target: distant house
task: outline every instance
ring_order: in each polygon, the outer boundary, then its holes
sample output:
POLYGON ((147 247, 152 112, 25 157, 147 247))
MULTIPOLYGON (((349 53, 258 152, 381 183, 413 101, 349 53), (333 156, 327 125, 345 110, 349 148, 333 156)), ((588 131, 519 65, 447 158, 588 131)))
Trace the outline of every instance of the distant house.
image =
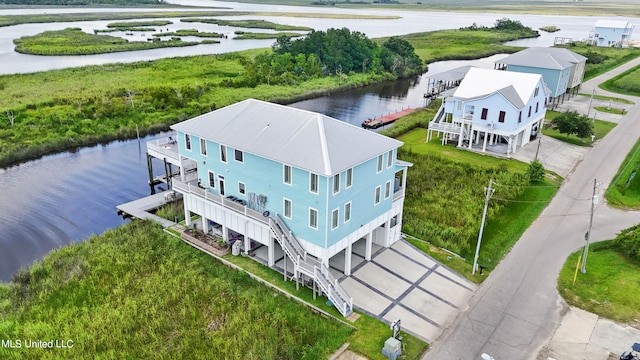
POLYGON ((542 75, 507 71, 471 68, 454 93, 444 101, 435 118, 429 123, 427 140, 431 140, 433 132, 443 133, 443 142, 454 139, 460 147, 508 154, 515 153, 518 146, 526 145, 543 125, 549 91, 544 84, 542 75))
POLYGON ((349 275, 351 271, 352 248, 357 241, 365 250, 365 259, 370 261, 373 243, 387 248, 401 238, 402 213, 407 168, 412 165, 396 158, 401 142, 320 114, 256 100, 249 99, 171 126, 176 132, 180 160, 195 164, 192 181, 184 171, 178 179, 173 179, 173 189, 183 195, 187 225, 193 213, 200 216, 199 223, 206 232, 215 227, 226 241, 243 241, 245 251, 262 250, 270 267, 283 255, 291 261, 296 278, 306 277, 317 283, 340 310, 349 313, 351 305, 342 302, 346 296, 328 272, 329 258, 340 256, 345 265, 344 273, 349 275))
POLYGON ((542 75, 546 86, 550 89, 550 98, 551 106, 563 100, 565 94, 576 94, 583 80, 586 62, 587 58, 574 52, 564 48, 544 47, 532 47, 513 54, 495 62, 497 67, 508 71, 537 74, 542 75))
POLYGON ((629 39, 631 38, 634 27, 628 21, 620 20, 609 20, 601 19, 596 22, 593 32, 590 35, 590 42, 596 46, 617 47, 621 47, 627 45, 629 39))

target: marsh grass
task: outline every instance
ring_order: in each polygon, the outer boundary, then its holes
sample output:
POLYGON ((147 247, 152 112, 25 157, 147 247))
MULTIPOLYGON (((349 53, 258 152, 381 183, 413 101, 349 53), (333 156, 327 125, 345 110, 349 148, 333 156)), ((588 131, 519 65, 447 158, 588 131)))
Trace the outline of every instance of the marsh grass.
POLYGON ((218 358, 233 359, 313 359, 326 358, 348 338, 352 330, 338 322, 308 310, 305 306, 255 281, 242 272, 231 269, 218 261, 163 232, 161 228, 149 222, 136 221, 80 243, 55 250, 40 262, 20 271, 9 284, 0 284, 0 335, 4 339, 70 339, 74 341, 73 349, 20 349, 0 348, 0 357, 44 359, 51 358, 210 358, 213 351, 218 358))
POLYGON ((236 31, 234 39, 238 40, 257 39, 276 39, 282 37, 294 38, 304 36, 306 35, 302 33, 288 32, 266 33, 260 33, 240 31, 236 31))
POLYGON ((296 30, 305 31, 310 31, 314 29, 302 26, 296 26, 280 24, 275 23, 263 20, 228 20, 209 18, 186 18, 180 20, 183 22, 197 22, 209 24, 215 24, 221 26, 225 26, 249 28, 270 29, 280 31, 296 30))
POLYGON ((18 39, 14 39, 15 51, 22 53, 36 55, 85 55, 129 51, 169 47, 190 46, 200 44, 197 42, 185 42, 178 39, 172 39, 168 41, 151 41, 131 42, 120 37, 105 35, 88 34, 77 28, 69 28, 61 30, 53 31, 48 31, 32 36, 26 36, 18 39))
MULTIPOLYGON (((640 65, 626 71, 621 74, 610 79, 601 84, 600 87, 606 90, 627 95, 640 96, 640 65)), ((638 49, 638 53, 640 56, 640 49, 638 49)))

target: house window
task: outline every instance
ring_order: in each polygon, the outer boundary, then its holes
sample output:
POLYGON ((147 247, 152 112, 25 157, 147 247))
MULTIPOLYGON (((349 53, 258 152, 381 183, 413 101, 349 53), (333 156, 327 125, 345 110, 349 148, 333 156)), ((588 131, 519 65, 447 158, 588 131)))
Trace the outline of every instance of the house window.
POLYGON ((536 108, 535 112, 538 113, 539 109, 539 102, 536 103, 536 108))
POLYGON ((498 121, 501 123, 504 123, 505 119, 505 115, 506 115, 505 111, 500 111, 499 113, 499 117, 498 121))
POLYGON ((378 156, 377 161, 377 173, 381 172, 383 168, 383 154, 382 154, 378 156))
POLYGON ((331 228, 333 230, 337 228, 339 223, 339 209, 335 209, 332 211, 332 215, 331 228))
POLYGON ((398 222, 398 215, 394 216, 394 217, 390 219, 390 228, 392 228, 396 226, 398 222))
POLYGON ((239 162, 243 162, 243 152, 241 150, 235 149, 234 152, 235 156, 235 160, 239 162))
POLYGON ((521 123, 522 119, 522 113, 520 110, 518 118, 518 123, 521 123))
POLYGON ((318 212, 316 209, 310 208, 309 209, 309 227, 314 228, 312 229, 317 229, 318 225, 318 212))
POLYGON ((292 216, 292 201, 289 199, 284 198, 283 201, 284 218, 285 217, 291 220, 292 216))
POLYGON ((184 135, 185 139, 185 146, 186 150, 191 150, 191 136, 188 134, 186 134, 184 135))
POLYGON ((207 155, 206 140, 204 138, 200 138, 200 151, 203 156, 205 156, 207 155))
POLYGON ((333 178, 333 194, 335 194, 339 192, 340 190, 340 174, 336 174, 333 178))
POLYGON ((353 168, 351 168, 346 171, 345 189, 346 188, 348 188, 352 186, 353 174, 353 168))
POLYGON ((388 152, 387 163, 387 168, 391 167, 393 163, 393 150, 391 150, 388 152))
POLYGON ((309 191, 313 193, 318 194, 319 180, 319 178, 317 174, 310 173, 309 187, 309 191))
POLYGON ((244 183, 240 182, 238 182, 238 190, 239 194, 245 195, 246 193, 246 185, 244 183))
POLYGON ((347 203, 346 203, 344 207, 344 222, 346 223, 350 221, 351 217, 351 209, 352 203, 351 201, 347 203))
POLYGON ((539 87, 536 87, 535 89, 534 96, 535 96, 537 97, 539 93, 539 87))
POLYGON ((387 181, 385 184, 385 189, 384 198, 387 199, 388 199, 391 193, 391 181, 387 181))
POLYGON ((292 183, 292 170, 291 166, 287 165, 284 165, 283 168, 283 180, 285 184, 291 185, 292 183))
POLYGON ((374 201, 374 205, 378 205, 380 203, 381 197, 381 188, 382 187, 378 186, 375 188, 374 201))
POLYGON ((487 108, 483 108, 481 114, 481 118, 482 120, 486 120, 488 115, 488 110, 487 108))
POLYGON ((531 114, 532 108, 533 107, 529 106, 528 115, 528 117, 531 117, 531 114))
POLYGON ((220 158, 221 162, 226 163, 227 163, 227 147, 223 145, 220 145, 220 158))
POLYGON ((209 186, 213 188, 215 188, 216 177, 215 176, 214 172, 210 171, 208 171, 208 176, 209 186))

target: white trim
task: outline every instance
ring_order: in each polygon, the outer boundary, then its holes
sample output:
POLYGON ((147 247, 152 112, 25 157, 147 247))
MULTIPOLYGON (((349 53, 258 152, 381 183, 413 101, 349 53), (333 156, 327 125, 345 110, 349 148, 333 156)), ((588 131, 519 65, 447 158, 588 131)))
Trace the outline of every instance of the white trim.
POLYGON ((208 170, 208 179, 209 187, 216 189, 216 183, 217 179, 214 171, 208 170), (212 183, 211 179, 212 181, 213 179, 213 185, 212 183))
POLYGON ((392 149, 387 152, 387 169, 391 167, 393 164, 393 156, 394 150, 392 149))
POLYGON ((382 186, 377 186, 374 191, 374 206, 376 206, 380 204, 382 198, 381 187, 382 186), (376 199, 377 197, 377 201, 376 203, 376 199))
POLYGON ((345 203, 344 208, 344 223, 349 223, 347 222, 351 221, 352 215, 352 201, 348 201, 350 202, 345 203), (349 217, 347 220, 346 217, 348 213, 349 217), (349 208, 349 211, 347 211, 347 204, 349 208))
POLYGON ((292 177, 293 175, 292 168, 290 165, 284 164, 283 165, 283 183, 287 185, 292 186, 292 177), (286 181, 287 173, 287 168, 289 171, 288 170, 289 175, 289 182, 286 181))
POLYGON ((345 189, 347 189, 353 186, 353 168, 350 168, 345 171, 345 189), (349 175, 350 173, 350 177, 349 175), (350 179, 350 183, 349 181, 350 179))
POLYGON ((332 231, 338 228, 340 223, 340 219, 339 208, 336 208, 332 210, 331 215, 331 229, 332 231), (334 221, 334 213, 335 215, 335 224, 334 221))
POLYGON ((340 191, 340 173, 333 175, 331 187, 332 189, 332 194, 335 195, 339 193, 340 191), (337 191, 336 188, 336 183, 338 186, 337 191))
POLYGON ((244 153, 243 151, 238 149, 234 149, 234 159, 235 161, 240 163, 244 163, 244 153), (237 154, 240 153, 242 159, 240 160, 237 159, 237 154))
POLYGON ((201 137, 200 140, 200 154, 203 156, 207 156, 207 144, 206 139, 205 139, 201 137))
POLYGON ((319 194, 319 175, 311 172, 309 172, 309 192, 315 194, 319 194), (316 188, 314 192, 312 189, 312 178, 315 177, 316 181, 316 188))
POLYGON ((283 198, 283 216, 288 219, 292 219, 293 207, 293 205, 292 200, 287 198, 283 198), (286 203, 289 202, 290 205, 290 209, 289 207, 290 213, 288 217, 286 214, 286 203))
POLYGON ((307 221, 309 228, 316 230, 318 229, 318 214, 319 214, 317 209, 309 207, 308 216, 308 221, 307 221), (314 211, 316 215, 316 222, 315 227, 311 225, 311 212, 314 211))
POLYGON ((228 163, 228 155, 227 146, 220 144, 219 143, 220 149, 220 161, 225 164, 228 163), (223 157, 224 155, 224 159, 223 157))
POLYGON ((246 196, 246 184, 244 182, 238 181, 238 193, 246 196), (241 184, 243 189, 244 187, 244 192, 241 192, 241 184))
POLYGON ((391 181, 387 181, 385 184, 385 188, 384 199, 388 199, 391 195, 391 181))
POLYGON ((185 145, 185 149, 189 151, 192 151, 191 136, 190 134, 184 133, 185 145))
POLYGON ((381 173, 384 167, 384 154, 379 154, 376 160, 376 173, 381 173))

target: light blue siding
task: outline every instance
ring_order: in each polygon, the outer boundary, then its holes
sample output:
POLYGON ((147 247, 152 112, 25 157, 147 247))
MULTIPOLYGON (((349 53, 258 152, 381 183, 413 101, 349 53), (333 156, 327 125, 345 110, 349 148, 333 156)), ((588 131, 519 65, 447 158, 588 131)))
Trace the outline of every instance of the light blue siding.
POLYGON ((550 97, 557 97, 565 93, 568 87, 571 71, 571 67, 561 70, 540 68, 516 65, 508 65, 506 70, 526 73, 541 74, 546 85, 551 91, 550 97))
POLYGON ((333 177, 318 176, 318 193, 311 193, 310 188, 310 172, 292 166, 292 180, 290 185, 284 182, 284 164, 248 153, 243 153, 243 162, 236 161, 234 157, 234 148, 227 146, 227 163, 220 161, 220 144, 207 141, 207 156, 202 156, 200 149, 200 141, 198 137, 191 135, 191 150, 186 150, 184 133, 178 131, 178 145, 180 153, 198 162, 198 176, 203 186, 213 193, 220 194, 218 179, 224 177, 226 196, 235 196, 248 202, 250 193, 266 195, 267 199, 265 210, 273 214, 278 213, 289 228, 297 237, 326 248, 390 209, 392 204, 396 151, 392 153, 392 167, 387 167, 388 153, 384 154, 382 171, 377 173, 377 158, 372 159, 353 168, 352 186, 346 189, 346 170, 340 174, 340 191, 333 195, 333 177), (314 229, 309 226, 309 207, 318 210, 318 228, 314 229), (339 220, 337 229, 331 230, 331 213, 335 208, 339 208, 339 220), (284 217, 284 198, 292 201, 292 215, 290 219, 284 217), (344 223, 344 205, 351 200, 351 220, 344 223), (374 193, 376 186, 381 186, 381 202, 374 207, 374 193), (216 177, 215 187, 209 187, 209 171, 214 172, 216 177), (388 198, 384 199, 385 182, 391 181, 391 190, 388 198), (245 183, 246 194, 240 194, 238 190, 238 182, 245 183))

